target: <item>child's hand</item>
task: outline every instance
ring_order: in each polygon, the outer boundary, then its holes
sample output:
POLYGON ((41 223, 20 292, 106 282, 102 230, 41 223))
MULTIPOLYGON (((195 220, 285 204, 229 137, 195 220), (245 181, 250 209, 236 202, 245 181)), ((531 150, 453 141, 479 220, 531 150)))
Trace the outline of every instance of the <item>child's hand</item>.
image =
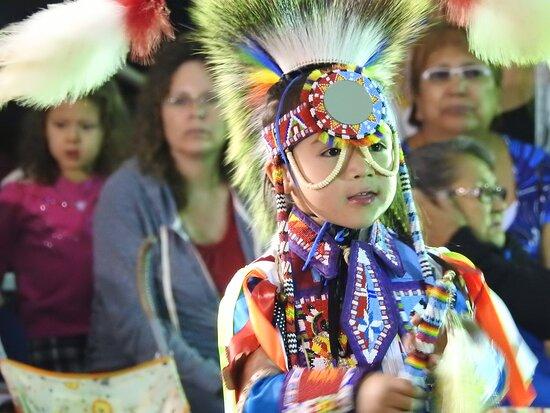
POLYGON ((423 406, 422 391, 414 387, 409 380, 404 379, 377 372, 369 375, 363 380, 359 386, 356 399, 356 407, 355 411, 358 413, 390 413, 416 410, 423 406))
MULTIPOLYGON (((445 349, 447 342, 447 336, 446 331, 440 332, 440 334, 435 344, 435 349, 433 353, 429 357, 428 364, 429 362, 429 368, 432 369, 436 366, 440 359, 442 354, 445 349)), ((406 353, 408 354, 412 353, 416 351, 416 344, 414 335, 412 333, 408 333, 402 338, 402 342, 406 353)), ((419 315, 415 314, 410 320, 412 325, 417 326, 421 323, 421 319, 419 315)))

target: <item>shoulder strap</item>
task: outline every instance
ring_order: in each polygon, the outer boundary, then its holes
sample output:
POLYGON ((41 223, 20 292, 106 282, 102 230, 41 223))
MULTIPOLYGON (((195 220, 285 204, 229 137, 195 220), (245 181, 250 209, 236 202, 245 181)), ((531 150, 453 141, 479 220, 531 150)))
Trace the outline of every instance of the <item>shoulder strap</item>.
POLYGON ((170 320, 173 327, 179 334, 180 331, 180 325, 173 293, 172 287, 171 270, 169 248, 168 230, 166 226, 161 226, 160 231, 161 262, 162 280, 162 284, 164 296, 170 320))
POLYGON ((153 291, 153 280, 151 268, 152 254, 152 248, 155 244, 156 240, 152 237, 148 237, 141 245, 138 257, 137 276, 137 284, 141 305, 148 319, 155 340, 157 344, 158 350, 161 356, 166 356, 170 354, 166 339, 162 329, 162 325, 153 291))
POLYGON ((7 354, 3 345, 3 343, 0 336, 0 361, 6 359, 7 359, 7 354))

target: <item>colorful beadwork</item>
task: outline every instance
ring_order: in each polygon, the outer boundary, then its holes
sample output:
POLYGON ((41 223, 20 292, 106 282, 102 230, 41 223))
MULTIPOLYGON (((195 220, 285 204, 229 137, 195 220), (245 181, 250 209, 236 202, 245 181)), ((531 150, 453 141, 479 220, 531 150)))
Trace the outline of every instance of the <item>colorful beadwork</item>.
POLYGON ((302 97, 302 103, 279 119, 277 125, 272 124, 262 129, 262 137, 268 145, 272 154, 276 156, 281 148, 285 150, 292 147, 302 140, 316 133, 330 135, 326 139, 329 146, 341 145, 345 142, 360 146, 369 146, 376 143, 384 136, 389 136, 395 132, 387 116, 387 106, 380 84, 359 72, 340 69, 325 72, 316 69, 311 73, 303 88, 302 97), (370 98, 372 109, 371 113, 358 124, 345 124, 333 118, 328 111, 325 102, 325 92, 332 86, 342 81, 357 83, 364 89, 370 98), (275 128, 278 128, 282 147, 277 146, 275 128))
POLYGON ((434 285, 428 288, 426 292, 427 298, 427 305, 422 314, 420 324, 416 327, 415 338, 416 351, 409 354, 405 360, 406 372, 414 383, 418 386, 426 389, 426 381, 428 374, 427 361, 429 356, 435 349, 435 345, 440 333, 440 330, 446 318, 447 311, 449 310, 456 294, 456 289, 451 272, 447 272, 443 278, 437 280, 434 285))
POLYGON ((382 120, 386 118, 386 106, 384 98, 381 93, 381 88, 379 84, 373 80, 357 72, 344 70, 335 70, 324 74, 318 78, 312 86, 307 98, 308 103, 311 105, 310 109, 310 113, 315 120, 318 127, 332 136, 338 137, 344 139, 361 139, 366 136, 376 133, 378 126, 382 120), (330 114, 325 101, 325 94, 330 87, 340 81, 348 81, 357 83, 363 87, 370 97, 372 104, 372 112, 361 123, 353 124, 345 124, 337 120, 330 114))
POLYGON ((287 221, 288 219, 288 208, 283 185, 283 179, 284 173, 281 159, 278 157, 274 158, 275 171, 272 175, 275 177, 274 184, 276 204, 279 241, 277 245, 278 271, 281 277, 283 284, 284 304, 285 326, 285 348, 291 366, 298 366, 298 345, 296 332, 294 291, 291 262, 289 258, 287 221))
POLYGON ((365 243, 354 242, 350 258, 348 277, 351 277, 346 288, 346 300, 341 317, 343 323, 342 327, 350 340, 350 344, 360 364, 365 365, 376 365, 380 363, 397 332, 397 325, 391 314, 391 305, 384 291, 379 277, 384 275, 374 268, 374 264, 361 244, 365 243))
POLYGON ((399 180, 407 209, 407 214, 409 219, 410 231, 413 242, 414 249, 418 257, 421 269, 425 279, 431 282, 434 282, 433 271, 429 261, 422 233, 420 222, 416 209, 413 196, 409 173, 404 158, 403 150, 400 154, 399 176, 399 180))
POLYGON ((284 393, 282 407, 282 412, 287 413, 301 413, 348 412, 353 410, 354 406, 354 385, 364 374, 362 369, 354 368, 346 370, 329 368, 321 370, 315 369, 309 369, 297 368, 288 374, 284 384, 284 393))
MULTIPOLYGON (((298 255, 305 261, 312 247, 315 238, 320 228, 317 224, 312 223, 316 228, 311 228, 303 222, 304 215, 301 211, 296 210, 288 217, 289 238, 292 242, 290 244, 290 249, 298 255)), ((321 266, 321 269, 326 278, 333 278, 337 273, 337 259, 340 255, 341 251, 336 242, 331 237, 327 236, 322 239, 312 257, 312 261, 321 266)))

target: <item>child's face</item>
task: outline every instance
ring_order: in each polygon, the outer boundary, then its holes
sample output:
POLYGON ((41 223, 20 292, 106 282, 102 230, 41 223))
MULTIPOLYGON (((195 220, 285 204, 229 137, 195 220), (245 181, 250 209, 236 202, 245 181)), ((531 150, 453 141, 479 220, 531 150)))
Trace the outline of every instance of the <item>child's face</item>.
MULTIPOLYGON (((319 140, 317 134, 304 139, 293 150, 293 154, 301 173, 296 175, 299 182, 299 188, 287 177, 286 183, 297 206, 305 212, 312 215, 316 221, 320 222, 328 221, 334 224, 353 229, 369 227, 388 209, 395 195, 397 182, 396 176, 389 177, 378 174, 365 160, 360 149, 352 146, 348 147, 346 161, 341 171, 329 185, 321 189, 308 189, 300 180, 300 175, 308 181, 314 183, 324 180, 334 168, 341 150, 334 148, 329 148, 319 140)), ((385 168, 389 168, 392 162, 393 153, 392 142, 390 138, 383 138, 381 142, 372 146, 368 149, 377 163, 385 168)))
POLYGON ((67 103, 61 105, 50 110, 46 116, 45 132, 50 153, 56 161, 63 175, 72 174, 91 170, 100 151, 104 133, 100 120, 100 112, 98 107, 91 101, 84 99, 71 104, 67 103))

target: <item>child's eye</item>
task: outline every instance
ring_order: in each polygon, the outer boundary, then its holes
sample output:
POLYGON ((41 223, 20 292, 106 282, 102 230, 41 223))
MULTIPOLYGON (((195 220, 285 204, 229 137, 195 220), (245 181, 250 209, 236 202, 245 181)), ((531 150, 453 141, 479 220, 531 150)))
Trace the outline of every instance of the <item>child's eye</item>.
POLYGON ((341 149, 335 148, 329 148, 321 153, 321 156, 326 157, 336 157, 340 155, 341 151, 341 149))
POLYGON ((97 127, 97 124, 93 123, 84 123, 80 125, 83 130, 91 130, 97 127))
POLYGON ((53 125, 57 128, 63 128, 67 126, 67 122, 61 121, 56 121, 58 122, 53 122, 53 125))
POLYGON ((369 147, 369 150, 375 152, 379 152, 384 150, 388 147, 381 141, 379 142, 374 144, 369 147))

